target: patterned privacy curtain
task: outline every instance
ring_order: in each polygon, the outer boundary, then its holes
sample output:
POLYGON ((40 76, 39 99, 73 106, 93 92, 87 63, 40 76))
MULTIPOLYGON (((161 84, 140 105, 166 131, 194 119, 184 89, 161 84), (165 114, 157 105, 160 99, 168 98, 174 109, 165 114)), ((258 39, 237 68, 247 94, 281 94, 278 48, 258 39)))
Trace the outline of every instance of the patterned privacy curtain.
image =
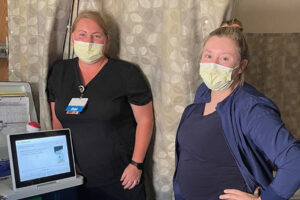
POLYGON ((32 88, 36 109, 37 109, 41 124, 43 129, 51 129, 49 110, 49 108, 45 93, 46 79, 49 65, 58 58, 62 58, 62 51, 66 33, 66 29, 72 5, 72 0, 8 0, 8 7, 9 45, 9 81, 22 81, 29 82, 32 88))
MULTIPOLYGON (((107 54, 111 57, 118 57, 136 64, 142 69, 152 89, 156 124, 152 143, 147 156, 145 174, 146 178, 148 199, 167 200, 173 199, 172 184, 172 178, 174 171, 174 144, 176 132, 180 117, 186 105, 192 102, 196 88, 201 81, 198 73, 199 69, 199 58, 204 39, 208 34, 220 24, 231 0, 74 0, 73 20, 78 11, 89 10, 95 10, 100 12, 106 21, 109 29, 109 46, 107 54)), ((48 127, 49 117, 44 94, 46 75, 49 64, 54 60, 62 56, 62 47, 67 20, 70 13, 71 2, 64 0, 50 0, 46 1, 40 0, 23 1, 9 0, 9 23, 12 48, 10 58, 10 80, 23 80, 38 84, 41 109, 41 118, 45 126, 48 127), (34 15, 35 19, 31 20, 34 15)), ((64 52, 64 58, 73 57, 68 36, 64 52)))

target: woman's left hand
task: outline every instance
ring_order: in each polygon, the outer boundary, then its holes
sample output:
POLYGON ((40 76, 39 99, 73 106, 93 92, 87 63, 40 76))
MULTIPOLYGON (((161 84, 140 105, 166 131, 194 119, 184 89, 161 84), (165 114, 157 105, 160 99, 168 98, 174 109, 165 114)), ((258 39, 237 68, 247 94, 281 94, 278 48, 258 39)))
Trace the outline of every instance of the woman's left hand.
POLYGON ((255 194, 251 194, 235 189, 225 189, 224 192, 225 194, 219 196, 219 199, 230 200, 261 200, 261 199, 258 194, 259 189, 257 188, 254 193, 255 194))
POLYGON ((121 182, 122 180, 122 184, 124 187, 124 189, 131 189, 135 187, 135 186, 139 184, 142 172, 142 170, 140 170, 135 166, 131 164, 129 164, 125 169, 120 180, 121 182))

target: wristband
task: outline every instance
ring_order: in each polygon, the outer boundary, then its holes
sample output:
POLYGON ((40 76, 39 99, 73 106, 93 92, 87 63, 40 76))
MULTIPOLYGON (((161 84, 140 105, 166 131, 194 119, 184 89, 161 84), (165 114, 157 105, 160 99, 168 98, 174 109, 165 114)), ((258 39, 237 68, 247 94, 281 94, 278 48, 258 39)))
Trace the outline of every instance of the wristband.
POLYGON ((140 170, 144 169, 143 168, 143 163, 138 163, 132 160, 131 160, 130 164, 134 165, 136 167, 140 170))

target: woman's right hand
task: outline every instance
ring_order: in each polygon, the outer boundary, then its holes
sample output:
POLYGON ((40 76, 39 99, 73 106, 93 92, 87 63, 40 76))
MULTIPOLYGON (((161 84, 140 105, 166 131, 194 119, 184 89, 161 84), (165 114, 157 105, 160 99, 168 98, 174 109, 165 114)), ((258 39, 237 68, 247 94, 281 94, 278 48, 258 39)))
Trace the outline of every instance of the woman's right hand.
POLYGON ((78 165, 76 163, 75 165, 76 173, 82 175, 82 173, 78 165))

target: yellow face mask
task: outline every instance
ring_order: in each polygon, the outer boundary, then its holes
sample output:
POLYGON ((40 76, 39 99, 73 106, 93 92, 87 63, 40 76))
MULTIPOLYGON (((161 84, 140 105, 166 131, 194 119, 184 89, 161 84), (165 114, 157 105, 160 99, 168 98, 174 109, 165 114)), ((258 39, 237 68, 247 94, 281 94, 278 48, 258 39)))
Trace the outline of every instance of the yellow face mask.
POLYGON ((91 43, 79 41, 74 40, 74 51, 78 58, 84 62, 90 64, 97 62, 103 55, 103 50, 104 44, 91 43))
POLYGON ((216 91, 222 91, 226 90, 230 87, 233 82, 232 77, 232 71, 238 67, 232 68, 224 66, 214 63, 200 63, 200 69, 199 73, 204 82, 209 89, 216 91))

